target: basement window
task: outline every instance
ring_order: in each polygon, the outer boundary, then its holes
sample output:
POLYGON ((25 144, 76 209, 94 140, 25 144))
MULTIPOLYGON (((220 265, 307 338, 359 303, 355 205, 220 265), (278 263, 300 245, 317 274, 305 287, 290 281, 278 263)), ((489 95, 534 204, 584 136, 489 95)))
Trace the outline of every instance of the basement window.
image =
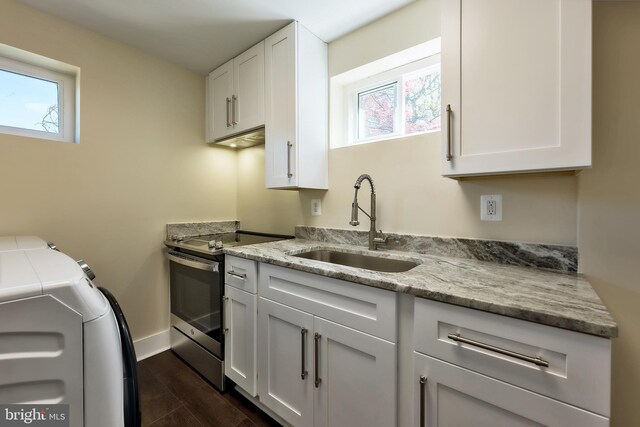
POLYGON ((441 84, 440 61, 440 39, 436 39, 331 78, 331 103, 330 107, 331 123, 330 146, 335 148, 392 139, 440 130, 441 104, 440 100, 441 84))
POLYGON ((0 133, 68 142, 78 142, 76 116, 77 68, 4 45, 0 45, 0 133))

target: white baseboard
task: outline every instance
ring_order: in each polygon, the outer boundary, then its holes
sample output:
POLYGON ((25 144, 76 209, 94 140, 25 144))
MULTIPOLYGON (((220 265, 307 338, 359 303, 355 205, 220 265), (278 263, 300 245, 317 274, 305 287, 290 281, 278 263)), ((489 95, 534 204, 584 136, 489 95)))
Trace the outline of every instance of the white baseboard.
POLYGON ((137 359, 137 362, 147 358, 169 349, 170 347, 170 330, 166 330, 134 341, 134 345, 137 359))

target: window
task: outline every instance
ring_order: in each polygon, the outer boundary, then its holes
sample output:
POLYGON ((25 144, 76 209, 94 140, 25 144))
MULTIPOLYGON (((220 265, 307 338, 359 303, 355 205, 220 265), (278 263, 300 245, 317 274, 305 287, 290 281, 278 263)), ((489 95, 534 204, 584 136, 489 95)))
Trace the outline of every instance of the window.
POLYGON ((440 126, 440 102, 441 80, 439 54, 357 82, 348 88, 350 117, 349 123, 350 145, 439 130, 440 126))
POLYGON ((47 59, 41 60, 39 56, 5 46, 0 45, 0 133, 4 133, 32 137, 72 142, 77 141, 77 130, 75 114, 76 106, 76 75, 72 72, 65 72, 49 67, 14 59, 18 57, 28 59, 33 58, 35 62, 46 63, 47 59), (9 48, 11 53, 19 52, 19 55, 4 55, 9 48))
POLYGON ((333 77, 331 81, 331 102, 330 106, 331 126, 331 147, 335 148, 397 138, 440 130, 441 105, 440 39, 434 40, 333 77))

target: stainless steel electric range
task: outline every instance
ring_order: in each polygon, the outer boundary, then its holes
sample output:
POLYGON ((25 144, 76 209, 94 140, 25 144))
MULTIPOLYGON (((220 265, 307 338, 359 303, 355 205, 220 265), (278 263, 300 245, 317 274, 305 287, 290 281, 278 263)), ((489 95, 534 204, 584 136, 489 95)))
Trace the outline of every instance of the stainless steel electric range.
POLYGON ((223 306, 222 302, 224 290, 224 261, 223 248, 228 247, 255 244, 293 238, 293 236, 252 232, 240 230, 236 232, 181 238, 172 236, 164 242, 167 247, 165 255, 170 262, 171 335, 171 349, 223 392, 225 388, 224 363, 223 306))

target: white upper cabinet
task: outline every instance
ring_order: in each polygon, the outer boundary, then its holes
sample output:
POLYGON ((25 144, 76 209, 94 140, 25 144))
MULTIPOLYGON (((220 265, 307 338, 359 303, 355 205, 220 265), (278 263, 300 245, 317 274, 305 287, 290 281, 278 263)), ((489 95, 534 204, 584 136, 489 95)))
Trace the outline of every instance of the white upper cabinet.
POLYGON ((305 188, 328 189, 328 88, 327 45, 297 22, 293 22, 265 40, 265 95, 266 103, 265 126, 265 155, 266 187, 271 188, 305 188))
POLYGON ((264 41, 260 43, 210 73, 207 79, 207 142, 212 142, 259 127, 264 126, 264 41))
POLYGON ((575 170, 591 166, 591 27, 591 0, 444 0, 442 20, 442 144, 442 175, 451 177, 570 170, 575 170))
POLYGON ((233 59, 215 70, 211 72, 207 78, 207 100, 206 105, 207 115, 206 119, 207 133, 207 142, 211 142, 231 134, 232 129, 230 111, 231 98, 233 94, 233 59))

